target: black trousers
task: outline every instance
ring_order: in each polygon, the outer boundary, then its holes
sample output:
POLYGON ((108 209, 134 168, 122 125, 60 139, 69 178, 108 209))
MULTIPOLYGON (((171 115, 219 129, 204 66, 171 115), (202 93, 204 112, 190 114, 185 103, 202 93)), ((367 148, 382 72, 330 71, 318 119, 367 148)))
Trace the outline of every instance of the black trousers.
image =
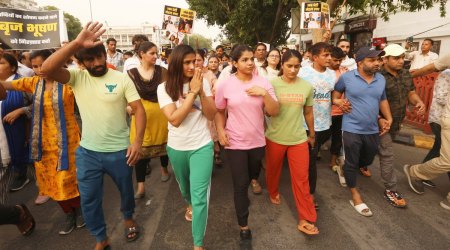
POLYGON ((342 146, 342 130, 341 132, 342 124, 342 115, 335 115, 337 116, 332 116, 332 124, 330 128, 331 132, 331 140, 330 153, 336 155, 340 155, 340 153, 342 146))
MULTIPOLYGON (((318 153, 322 144, 323 144, 330 138, 331 134, 331 130, 329 128, 328 130, 320 131, 316 131, 315 134, 315 143, 314 147, 309 146, 309 176, 310 194, 314 194, 316 189, 317 177, 317 168, 316 164, 318 153)), ((309 131, 308 134, 309 136, 309 131)))
POLYGON ((9 206, 0 204, 0 225, 11 224, 18 224, 20 220, 20 216, 21 210, 16 206, 9 206))
POLYGON ((264 147, 257 148, 246 150, 242 150, 226 149, 227 162, 231 170, 233 182, 234 194, 234 202, 238 223, 242 227, 248 226, 249 206, 250 202, 248 196, 248 188, 252 179, 259 176, 265 151, 264 147))
POLYGON ((343 136, 342 134, 345 159, 344 170, 344 175, 348 187, 352 188, 356 187, 356 181, 357 175, 359 171, 360 166, 367 166, 371 165, 375 157, 378 153, 378 148, 380 140, 380 137, 378 133, 374 134, 357 134, 349 132, 343 131, 343 136))
MULTIPOLYGON (((152 158, 145 158, 147 159, 143 159, 139 160, 135 167, 136 175, 136 181, 139 182, 145 182, 146 170, 148 164, 150 163, 151 159, 152 158)), ((162 167, 167 168, 169 161, 169 159, 167 155, 165 155, 160 157, 160 162, 162 167)))

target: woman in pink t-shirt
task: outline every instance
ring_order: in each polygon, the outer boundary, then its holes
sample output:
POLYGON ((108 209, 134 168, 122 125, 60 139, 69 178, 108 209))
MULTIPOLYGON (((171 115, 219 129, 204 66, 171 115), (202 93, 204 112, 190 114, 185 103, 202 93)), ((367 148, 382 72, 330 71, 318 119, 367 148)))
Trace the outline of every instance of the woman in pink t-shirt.
POLYGON ((232 75, 227 80, 218 86, 215 98, 215 101, 218 112, 215 120, 220 143, 225 147, 228 162, 232 172, 233 183, 234 187, 234 202, 240 228, 240 237, 244 240, 251 239, 251 232, 248 226, 249 205, 248 188, 252 179, 258 178, 261 169, 264 152, 265 142, 264 129, 264 111, 270 116, 278 115, 279 110, 279 106, 272 86, 267 80, 259 76, 252 75, 255 68, 254 59, 252 49, 245 45, 239 45, 231 52, 232 66, 233 64, 232 75), (225 109, 228 113, 225 117, 225 109))

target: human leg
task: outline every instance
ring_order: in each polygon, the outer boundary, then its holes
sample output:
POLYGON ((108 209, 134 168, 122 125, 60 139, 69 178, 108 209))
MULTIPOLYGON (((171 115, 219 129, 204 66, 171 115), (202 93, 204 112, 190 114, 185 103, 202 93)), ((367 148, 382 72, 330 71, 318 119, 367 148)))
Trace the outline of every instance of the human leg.
POLYGON ((192 233, 194 241, 194 246, 198 247, 203 246, 203 241, 206 229, 209 203, 210 185, 213 163, 213 142, 210 143, 197 150, 190 153, 189 158, 189 164, 190 174, 189 178, 191 194, 192 208, 192 233))
POLYGON ((81 201, 81 207, 83 212, 87 227, 92 235, 96 237, 96 242, 101 242, 106 240, 106 226, 102 207, 103 189, 103 177, 104 171, 102 167, 101 158, 100 154, 86 149, 80 146, 77 150, 76 153, 77 178, 81 201))
POLYGON ((288 148, 288 146, 283 145, 273 142, 266 138, 266 145, 265 149, 266 161, 266 184, 270 199, 274 204, 280 204, 279 193, 278 186, 279 188, 279 181, 281 173, 284 157, 288 148))

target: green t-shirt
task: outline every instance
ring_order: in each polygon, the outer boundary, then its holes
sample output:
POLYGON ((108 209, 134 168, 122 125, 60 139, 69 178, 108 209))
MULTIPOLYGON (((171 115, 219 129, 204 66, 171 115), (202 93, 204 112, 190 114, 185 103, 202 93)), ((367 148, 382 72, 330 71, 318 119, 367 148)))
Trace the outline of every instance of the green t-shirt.
POLYGON ((86 70, 70 69, 70 80, 68 84, 72 87, 80 113, 82 121, 82 136, 80 145, 86 149, 98 152, 115 152, 126 149, 129 144, 129 129, 126 118, 126 104, 141 99, 132 81, 127 75, 117 71, 109 69, 105 75, 100 77, 93 77, 86 70))
POLYGON ((280 105, 280 111, 278 116, 270 117, 268 127, 265 134, 268 139, 276 143, 284 145, 295 145, 307 141, 307 137, 304 125, 304 121, 303 110, 304 106, 313 106, 313 88, 307 81, 297 78, 296 82, 292 84, 289 84, 283 81, 279 76, 270 81, 273 86, 280 105))

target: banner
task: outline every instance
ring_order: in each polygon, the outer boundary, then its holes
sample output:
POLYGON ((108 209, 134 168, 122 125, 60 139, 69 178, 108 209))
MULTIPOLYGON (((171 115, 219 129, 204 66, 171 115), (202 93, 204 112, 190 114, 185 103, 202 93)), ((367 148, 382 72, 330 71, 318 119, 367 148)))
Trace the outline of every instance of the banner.
POLYGON ((186 34, 192 34, 193 28, 193 23, 197 12, 187 9, 183 9, 166 5, 164 8, 164 17, 162 25, 162 30, 167 30, 173 33, 178 33, 178 32, 186 34))
POLYGON ((301 25, 301 29, 330 29, 330 13, 328 4, 321 2, 302 2, 301 25))
POLYGON ((0 8, 0 41, 5 49, 27 50, 40 49, 44 49, 60 47, 62 38, 67 37, 67 32, 65 26, 64 19, 62 11, 29 11, 4 8, 0 8))

